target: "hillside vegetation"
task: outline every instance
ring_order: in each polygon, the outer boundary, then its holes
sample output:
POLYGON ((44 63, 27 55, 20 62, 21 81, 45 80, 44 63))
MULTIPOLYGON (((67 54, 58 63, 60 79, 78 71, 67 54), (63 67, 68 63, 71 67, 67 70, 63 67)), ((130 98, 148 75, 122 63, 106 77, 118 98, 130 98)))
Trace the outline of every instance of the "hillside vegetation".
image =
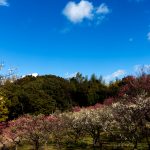
MULTIPOLYGON (((144 74, 138 77, 130 76, 125 77, 121 80, 117 80, 108 84, 103 81, 102 77, 98 78, 93 74, 90 79, 82 76, 79 72, 74 78, 68 79, 61 78, 53 75, 37 76, 38 77, 29 76, 19 79, 13 82, 13 83, 8 80, 4 85, 1 85, 0 89, 3 99, 5 99, 5 105, 4 114, 8 115, 8 119, 13 119, 21 115, 28 114, 43 114, 47 115, 51 114, 55 112, 60 112, 72 110, 72 108, 76 106, 85 107, 97 104, 98 103, 102 104, 105 103, 109 103, 109 101, 115 101, 120 98, 127 94, 131 99, 140 94, 146 92, 149 96, 150 90, 150 75, 144 74)), ((5 116, 0 116, 3 117, 5 116)))

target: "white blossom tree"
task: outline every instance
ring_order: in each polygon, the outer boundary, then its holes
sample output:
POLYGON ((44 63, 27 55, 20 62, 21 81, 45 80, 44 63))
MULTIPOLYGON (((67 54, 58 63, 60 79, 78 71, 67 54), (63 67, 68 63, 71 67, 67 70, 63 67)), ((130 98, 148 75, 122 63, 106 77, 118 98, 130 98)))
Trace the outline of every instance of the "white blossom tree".
POLYGON ((110 130, 108 129, 110 129, 113 122, 113 118, 110 107, 103 106, 103 107, 95 109, 84 109, 81 111, 80 112, 84 117, 82 125, 84 126, 84 128, 85 132, 91 136, 93 140, 93 146, 96 147, 94 146, 99 146, 101 149, 102 147, 101 133, 108 131, 110 130))
POLYGON ((63 113, 61 116, 64 122, 65 126, 65 131, 68 137, 69 142, 70 141, 74 141, 72 142, 77 143, 77 141, 78 141, 82 138, 84 137, 85 133, 85 127, 83 121, 84 123, 85 116, 80 112, 70 112, 66 113, 63 113))
POLYGON ((150 111, 150 98, 146 98, 146 95, 144 94, 133 98, 135 100, 130 101, 130 98, 129 100, 127 95, 125 99, 119 100, 121 101, 114 104, 113 105, 113 114, 117 123, 118 130, 120 131, 120 136, 123 141, 129 141, 133 143, 134 145, 134 149, 137 149, 137 145, 139 141, 140 142, 143 137, 146 137, 148 145, 150 145, 149 138, 149 121, 148 122, 150 115, 149 117, 150 111))

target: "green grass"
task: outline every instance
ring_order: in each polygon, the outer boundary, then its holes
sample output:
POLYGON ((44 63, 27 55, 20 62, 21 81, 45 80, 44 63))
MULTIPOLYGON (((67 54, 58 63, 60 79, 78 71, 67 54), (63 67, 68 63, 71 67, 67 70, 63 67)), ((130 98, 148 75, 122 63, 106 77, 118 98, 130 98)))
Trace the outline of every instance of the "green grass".
MULTIPOLYGON (((82 140, 79 140, 76 144, 71 141, 71 140, 66 143, 65 142, 65 141, 63 142, 61 146, 61 150, 99 150, 100 148, 96 147, 98 148, 93 149, 92 140, 93 139, 89 136, 85 136, 87 137, 82 138, 82 140)), ((108 138, 104 136, 102 136, 103 146, 102 150, 133 150, 133 144, 128 142, 121 143, 120 141, 113 142, 109 142, 112 140, 108 140, 108 138)), ((141 142, 142 143, 138 143, 138 150, 149 150, 148 147, 148 146, 144 138, 141 142)), ((18 148, 18 150, 33 150, 33 147, 27 143, 22 143, 18 148)), ((40 150, 58 150, 55 143, 51 142, 52 143, 48 143, 47 149, 44 149, 44 146, 41 146, 40 150)))
MULTIPOLYGON (((128 143, 124 143, 122 144, 111 142, 113 143, 104 143, 103 146, 103 150, 133 150, 133 145, 128 143)), ((80 143, 78 144, 62 145, 62 149, 60 150, 99 150, 99 148, 97 148, 93 149, 92 145, 90 145, 92 144, 88 145, 85 143, 80 143)), ((25 144, 23 145, 18 147, 18 150, 33 150, 33 147, 29 145, 25 144)), ((146 143, 139 143, 138 146, 138 150, 148 150, 148 147, 146 143)), ((46 150, 58 150, 55 145, 51 144, 52 145, 48 145, 48 149, 46 150)), ((44 147, 41 147, 40 150, 45 150, 44 147)))

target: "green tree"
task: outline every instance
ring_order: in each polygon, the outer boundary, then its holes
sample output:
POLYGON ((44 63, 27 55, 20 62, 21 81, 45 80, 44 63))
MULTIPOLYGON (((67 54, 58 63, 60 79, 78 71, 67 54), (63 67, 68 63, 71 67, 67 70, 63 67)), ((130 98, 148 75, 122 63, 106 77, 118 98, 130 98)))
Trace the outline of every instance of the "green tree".
POLYGON ((6 120, 8 117, 8 109, 6 105, 7 101, 7 99, 2 93, 1 91, 0 94, 0 122, 6 121, 6 120))
MULTIPOLYGON (((6 121, 6 120, 8 117, 8 113, 7 102, 8 104, 7 98, 2 89, 1 90, 1 86, 0 88, 0 122, 6 121)), ((0 74, 0 87, 1 85, 2 86, 7 78, 5 77, 8 77, 2 74, 0 74)), ((3 64, 0 64, 0 72, 3 68, 3 64)))

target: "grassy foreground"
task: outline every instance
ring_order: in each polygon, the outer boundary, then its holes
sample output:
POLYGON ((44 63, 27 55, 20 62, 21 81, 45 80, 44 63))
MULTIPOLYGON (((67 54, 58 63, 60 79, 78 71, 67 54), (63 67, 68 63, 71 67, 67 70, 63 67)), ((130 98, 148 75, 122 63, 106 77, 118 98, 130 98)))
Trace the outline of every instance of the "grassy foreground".
MULTIPOLYGON (((75 144, 71 142, 69 143, 62 143, 61 148, 60 147, 58 148, 55 143, 48 143, 46 147, 44 147, 44 146, 39 149, 42 150, 100 150, 100 148, 99 147, 93 148, 92 141, 93 140, 89 137, 86 137, 84 138, 77 143, 75 144)), ((133 150, 133 144, 128 142, 127 143, 123 143, 116 141, 118 142, 112 142, 104 140, 103 142, 102 149, 103 150, 133 150)), ((138 143, 138 150, 149 150, 148 147, 147 142, 146 144, 145 140, 142 140, 141 143, 138 143)), ((18 150, 34 150, 32 146, 28 144, 21 144, 18 146, 18 150)))
MULTIPOLYGON (((108 144, 104 144, 102 150, 133 150, 133 145, 131 144, 122 144, 110 143, 106 143, 108 144)), ((86 150, 84 149, 89 150, 99 150, 98 146, 97 148, 93 148, 92 145, 86 145, 82 144, 84 145, 70 145, 62 146, 61 150, 86 150)), ((33 150, 33 147, 29 145, 21 145, 23 146, 19 146, 18 149, 19 150, 33 150)), ((40 150, 57 150, 59 149, 55 147, 57 146, 52 145, 48 145, 47 148, 41 147, 40 150)), ((138 143, 138 150, 148 150, 148 146, 144 143, 140 143, 139 145, 138 143)))

